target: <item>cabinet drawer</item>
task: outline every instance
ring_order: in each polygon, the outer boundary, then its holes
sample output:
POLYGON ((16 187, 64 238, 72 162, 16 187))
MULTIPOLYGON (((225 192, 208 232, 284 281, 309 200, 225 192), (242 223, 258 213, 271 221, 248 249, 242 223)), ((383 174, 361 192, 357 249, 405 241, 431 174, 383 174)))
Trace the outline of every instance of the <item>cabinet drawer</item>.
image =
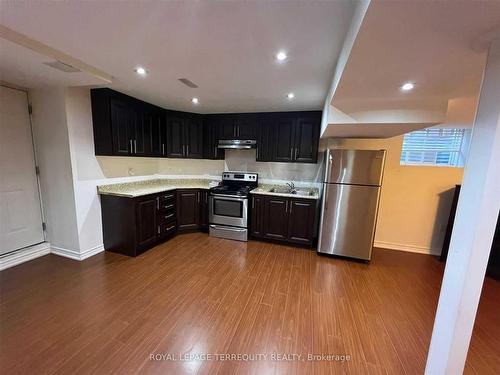
POLYGON ((159 211, 163 213, 164 212, 168 212, 175 211, 176 207, 176 205, 175 201, 170 201, 168 202, 163 202, 165 203, 160 202, 159 207, 159 211))
POLYGON ((175 222, 176 218, 176 214, 175 210, 171 210, 173 211, 169 211, 163 212, 158 215, 159 221, 161 223, 168 223, 175 222))
POLYGON ((164 223, 160 223, 159 226, 159 236, 167 236, 176 232, 176 228, 177 229, 175 221, 174 222, 164 223))
POLYGON ((162 193, 159 195, 160 199, 160 204, 166 205, 167 204, 174 202, 176 197, 175 192, 164 192, 166 193, 162 193))

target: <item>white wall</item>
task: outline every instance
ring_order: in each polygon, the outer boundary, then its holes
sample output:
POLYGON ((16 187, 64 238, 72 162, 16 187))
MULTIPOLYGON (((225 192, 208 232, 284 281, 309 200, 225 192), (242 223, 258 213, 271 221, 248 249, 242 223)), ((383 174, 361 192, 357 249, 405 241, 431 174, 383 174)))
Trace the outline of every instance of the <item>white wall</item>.
POLYGON ((78 251, 79 247, 73 184, 73 175, 70 157, 70 150, 65 109, 65 93, 63 89, 43 89, 30 91, 30 97, 33 108, 33 128, 37 158, 40 169, 40 177, 42 196, 42 201, 47 228, 47 235, 51 245, 60 248, 78 251))

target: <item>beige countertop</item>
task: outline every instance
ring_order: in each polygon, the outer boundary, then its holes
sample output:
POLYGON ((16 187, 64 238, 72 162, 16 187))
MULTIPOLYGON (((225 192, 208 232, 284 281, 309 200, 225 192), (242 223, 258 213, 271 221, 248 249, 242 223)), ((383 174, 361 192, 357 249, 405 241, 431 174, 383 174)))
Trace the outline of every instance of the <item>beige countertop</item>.
POLYGON ((176 189, 210 189, 209 183, 213 180, 203 179, 153 179, 149 180, 103 185, 97 186, 98 193, 102 195, 110 195, 135 198, 136 197, 163 192, 176 189))
MULTIPOLYGON (((155 179, 113 184, 99 185, 97 188, 100 195, 112 195, 132 198, 142 196, 164 192, 177 189, 210 189, 210 183, 214 180, 206 179, 169 179, 159 178, 155 179)), ((257 188, 251 190, 250 194, 255 194, 277 196, 308 199, 319 199, 319 189, 315 187, 308 187, 300 186, 295 188, 296 193, 294 194, 278 190, 286 190, 286 185, 270 184, 259 184, 257 188)))
POLYGON ((251 194, 266 195, 278 196, 287 197, 308 199, 312 199, 316 200, 320 198, 319 189, 315 187, 305 187, 301 186, 295 188, 296 194, 279 191, 280 190, 286 190, 287 188, 285 185, 259 184, 257 188, 250 191, 251 194), (272 190, 279 190, 275 191, 272 190))

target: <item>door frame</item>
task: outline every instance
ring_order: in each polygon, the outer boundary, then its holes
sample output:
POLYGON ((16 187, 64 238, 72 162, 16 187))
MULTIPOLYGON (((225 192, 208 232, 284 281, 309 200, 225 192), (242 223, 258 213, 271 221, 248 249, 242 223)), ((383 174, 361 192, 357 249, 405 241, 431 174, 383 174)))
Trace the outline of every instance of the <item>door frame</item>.
MULTIPOLYGON (((31 146, 33 151, 33 155, 35 168, 35 176, 37 183, 38 196, 39 200, 39 205, 41 216, 41 220, 42 230, 44 242, 47 242, 47 236, 45 214, 43 209, 42 194, 40 178, 40 172, 39 168, 37 155, 35 146, 36 142, 33 129, 32 106, 30 97, 28 89, 15 85, 9 83, 4 81, 0 81, 0 86, 6 88, 23 92, 25 93, 28 107, 29 127, 30 132, 31 136, 31 146)), ((10 254, 25 248, 19 248, 3 255, 10 254)), ((33 244, 33 246, 38 244, 33 244)))

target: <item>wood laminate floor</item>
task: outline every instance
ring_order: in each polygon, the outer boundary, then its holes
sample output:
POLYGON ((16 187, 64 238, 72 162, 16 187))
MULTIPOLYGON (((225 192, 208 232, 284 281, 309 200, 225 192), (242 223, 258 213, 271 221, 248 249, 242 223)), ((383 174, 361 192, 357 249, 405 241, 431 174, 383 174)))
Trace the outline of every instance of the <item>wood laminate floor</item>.
MULTIPOLYGON (((103 253, 81 262, 50 255, 1 272, 0 374, 233 374, 423 374, 444 265, 431 256, 376 249, 370 265, 318 256, 309 250, 253 241, 242 243, 209 237, 201 232, 178 236, 134 259, 111 253, 103 253), (305 360, 278 361, 271 353, 294 355, 326 354, 351 356, 349 361, 305 360), (246 361, 220 360, 238 354, 255 354, 246 361), (210 357, 179 361, 179 355, 206 354, 210 357), (165 356, 160 360, 151 360, 150 355, 165 356)), ((466 374, 500 374, 500 287, 498 281, 486 280, 466 368, 466 374)))

